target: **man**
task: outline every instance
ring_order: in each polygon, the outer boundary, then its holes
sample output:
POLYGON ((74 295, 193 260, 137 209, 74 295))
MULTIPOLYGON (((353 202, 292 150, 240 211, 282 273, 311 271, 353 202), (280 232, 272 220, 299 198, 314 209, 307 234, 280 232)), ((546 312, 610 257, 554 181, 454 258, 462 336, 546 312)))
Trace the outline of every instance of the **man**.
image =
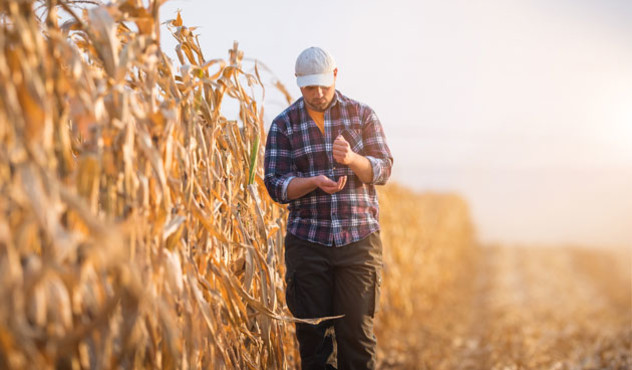
POLYGON ((390 176, 393 160, 379 120, 372 109, 343 95, 334 88, 338 70, 331 55, 323 49, 312 47, 303 51, 297 59, 295 70, 302 97, 273 120, 267 139, 265 158, 265 182, 268 192, 276 202, 290 203, 285 248, 287 295, 288 308, 297 318, 311 318, 344 315, 344 317, 314 325, 297 323, 296 329, 303 369, 324 369, 330 367, 328 360, 333 350, 333 339, 325 332, 333 325, 337 347, 337 365, 339 369, 373 369, 376 365, 376 341, 373 330, 373 322, 378 303, 381 279, 382 249, 379 233, 377 193, 374 186, 385 184, 390 176))

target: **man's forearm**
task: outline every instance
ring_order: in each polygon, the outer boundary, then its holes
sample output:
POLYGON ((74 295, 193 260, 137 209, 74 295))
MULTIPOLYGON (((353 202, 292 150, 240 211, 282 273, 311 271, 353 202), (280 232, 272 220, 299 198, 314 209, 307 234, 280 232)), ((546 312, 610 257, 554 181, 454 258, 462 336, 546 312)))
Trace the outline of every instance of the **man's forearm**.
POLYGON ((371 162, 365 157, 361 155, 356 153, 356 155, 353 160, 349 164, 349 166, 353 172, 357 175, 360 180, 365 183, 371 183, 373 179, 373 171, 371 162))
POLYGON ((312 177, 305 178, 295 177, 289 183, 287 187, 287 199, 291 200, 299 198, 309 193, 317 188, 316 184, 312 177))

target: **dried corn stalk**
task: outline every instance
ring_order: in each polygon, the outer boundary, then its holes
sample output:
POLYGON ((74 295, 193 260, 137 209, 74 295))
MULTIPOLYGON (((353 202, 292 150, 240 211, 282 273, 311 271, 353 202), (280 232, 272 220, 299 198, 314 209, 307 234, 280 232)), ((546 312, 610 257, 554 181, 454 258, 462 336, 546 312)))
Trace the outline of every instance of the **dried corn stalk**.
POLYGON ((58 0, 47 2, 41 19, 36 16, 34 0, 0 2, 0 191, 0 352, 0 368, 261 368, 293 368, 297 366, 296 344, 284 300, 282 237, 284 210, 269 199, 262 182, 263 112, 251 90, 261 82, 257 75, 245 74, 241 67, 243 53, 234 46, 228 60, 206 60, 191 29, 184 26, 180 15, 169 24, 178 45, 179 69, 160 50, 159 1, 123 0, 82 11, 58 0), (228 97, 239 102, 239 116, 229 120, 222 113, 222 101, 228 97), (60 26, 58 10, 70 15, 60 26))

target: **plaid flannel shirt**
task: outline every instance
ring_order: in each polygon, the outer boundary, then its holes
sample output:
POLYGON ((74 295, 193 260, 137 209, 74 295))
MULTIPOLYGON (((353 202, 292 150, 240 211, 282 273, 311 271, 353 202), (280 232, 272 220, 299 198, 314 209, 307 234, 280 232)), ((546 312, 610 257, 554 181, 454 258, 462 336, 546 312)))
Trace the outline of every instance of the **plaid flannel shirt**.
POLYGON ((324 135, 309 116, 302 97, 274 119, 268 134, 265 155, 265 184, 271 197, 279 203, 289 203, 288 232, 304 240, 329 246, 341 246, 360 240, 379 229, 379 212, 377 195, 374 185, 384 185, 390 176, 393 159, 387 144, 381 124, 373 110, 369 107, 353 100, 336 91, 332 103, 324 113, 324 135), (341 191, 330 195, 319 188, 293 201, 287 198, 287 186, 294 177, 312 177, 324 174, 336 182, 340 176, 347 175, 347 183, 341 191), (340 133, 350 144, 353 151, 366 157, 371 163, 373 175, 371 183, 363 183, 348 166, 337 163, 333 158, 333 142, 340 133))

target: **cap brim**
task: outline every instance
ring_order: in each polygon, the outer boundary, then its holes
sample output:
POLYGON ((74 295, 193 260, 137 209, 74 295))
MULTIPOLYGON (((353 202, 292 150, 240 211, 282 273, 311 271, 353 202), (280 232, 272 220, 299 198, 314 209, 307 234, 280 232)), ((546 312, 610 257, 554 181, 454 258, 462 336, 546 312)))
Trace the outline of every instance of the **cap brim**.
POLYGON ((316 74, 301 76, 297 76, 297 83, 299 87, 312 86, 321 86, 328 87, 334 85, 334 75, 333 71, 328 73, 322 74, 316 74))

